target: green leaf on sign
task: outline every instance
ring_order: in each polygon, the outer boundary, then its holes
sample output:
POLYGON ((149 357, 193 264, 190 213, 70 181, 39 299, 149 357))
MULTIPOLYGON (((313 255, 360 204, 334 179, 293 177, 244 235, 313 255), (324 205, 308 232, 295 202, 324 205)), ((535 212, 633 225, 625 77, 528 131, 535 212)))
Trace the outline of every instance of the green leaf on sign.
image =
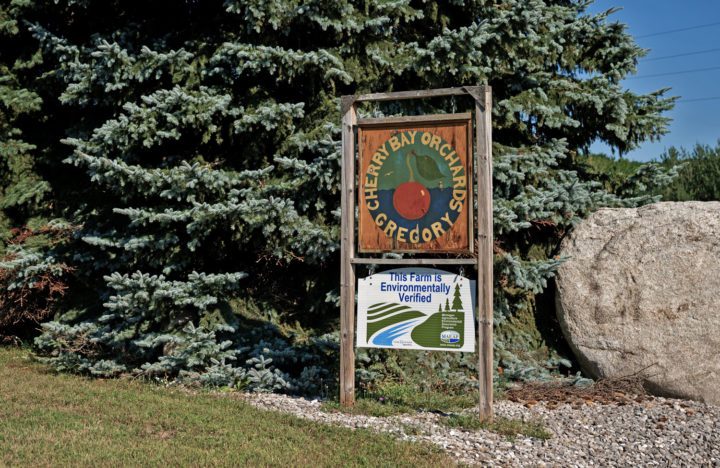
POLYGON ((433 181, 444 177, 439 168, 437 164, 432 157, 425 155, 416 155, 416 166, 420 175, 427 180, 433 181))

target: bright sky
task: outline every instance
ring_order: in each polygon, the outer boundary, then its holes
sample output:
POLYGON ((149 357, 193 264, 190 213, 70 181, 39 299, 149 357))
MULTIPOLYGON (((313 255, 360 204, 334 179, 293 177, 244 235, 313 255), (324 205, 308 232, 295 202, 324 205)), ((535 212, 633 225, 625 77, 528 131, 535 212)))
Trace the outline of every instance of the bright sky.
MULTIPOLYGON (((639 45, 650 50, 649 54, 639 62, 637 74, 622 83, 633 92, 645 93, 666 87, 672 88, 668 95, 681 96, 674 109, 667 114, 673 119, 669 133, 658 142, 647 143, 625 156, 631 159, 645 161, 658 158, 665 149, 671 146, 691 148, 695 143, 715 145, 720 138, 720 53, 720 0, 595 0, 589 11, 594 14, 617 6, 623 9, 611 15, 610 19, 626 24, 639 45)), ((591 149, 598 152, 611 153, 606 145, 594 144, 591 149)))

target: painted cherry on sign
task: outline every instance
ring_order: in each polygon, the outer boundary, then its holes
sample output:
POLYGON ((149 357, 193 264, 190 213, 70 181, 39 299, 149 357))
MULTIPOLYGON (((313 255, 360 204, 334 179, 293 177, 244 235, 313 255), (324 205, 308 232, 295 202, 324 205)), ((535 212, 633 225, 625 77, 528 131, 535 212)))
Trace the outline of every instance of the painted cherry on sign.
POLYGON ((393 204, 397 212, 404 218, 410 220, 414 220, 422 218, 428 211, 430 204, 430 191, 422 184, 415 181, 408 181, 398 186, 393 195, 393 204))
POLYGON ((404 218, 410 220, 414 220, 422 218, 428 212, 430 205, 431 197, 429 189, 419 182, 415 181, 414 172, 410 163, 410 157, 415 155, 414 150, 406 155, 405 161, 409 171, 409 180, 401 184, 396 187, 393 196, 393 205, 398 214, 404 218))

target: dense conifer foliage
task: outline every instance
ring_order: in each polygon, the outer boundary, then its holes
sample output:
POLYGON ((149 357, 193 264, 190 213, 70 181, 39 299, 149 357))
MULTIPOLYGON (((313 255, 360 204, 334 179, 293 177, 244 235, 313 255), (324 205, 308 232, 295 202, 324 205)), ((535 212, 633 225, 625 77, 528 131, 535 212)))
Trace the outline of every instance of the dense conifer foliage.
POLYGON ((690 149, 671 147, 659 157, 663 167, 673 167, 678 168, 678 176, 660 192, 665 200, 682 201, 696 200, 705 201, 720 201, 720 140, 714 146, 697 144, 690 149))
MULTIPOLYGON (((39 271, 69 278, 63 302, 36 342, 41 353, 59 369, 105 376, 126 373, 253 388, 311 392, 332 383, 336 344, 339 238, 339 95, 355 93, 487 84, 493 87, 495 258, 498 365, 510 376, 534 376, 565 362, 548 350, 533 324, 534 295, 543 291, 561 259, 553 258, 556 240, 584 215, 601 206, 633 205, 650 200, 642 193, 609 194, 575 159, 596 139, 625 151, 664 133, 667 121, 660 113, 673 105, 663 92, 635 95, 619 85, 643 53, 622 26, 601 15, 587 15, 585 0, 480 0, 437 2, 413 0, 245 0, 171 1, 13 0, 0 7, 0 28, 7 41, 0 58, 1 220, 3 232, 36 219, 70 233, 62 242, 16 243, 5 254, 3 279, 11 288, 31 284, 39 271)), ((463 98, 361 107, 361 116, 467 110, 473 105, 463 98)), ((422 365, 453 376, 471 375, 474 357, 414 354, 422 365)), ((376 378, 389 371, 392 354, 361 353, 361 378, 376 378)), ((638 176, 654 181, 664 174, 650 168, 638 176)))

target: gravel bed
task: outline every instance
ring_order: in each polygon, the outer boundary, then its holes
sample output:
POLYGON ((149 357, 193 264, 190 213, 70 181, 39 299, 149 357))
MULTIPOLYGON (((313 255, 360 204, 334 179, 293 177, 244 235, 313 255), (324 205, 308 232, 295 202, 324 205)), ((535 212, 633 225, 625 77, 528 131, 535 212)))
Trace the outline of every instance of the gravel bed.
POLYGON ((390 433, 401 439, 430 442, 443 448, 460 463, 487 466, 603 466, 709 466, 720 467, 720 407, 690 401, 659 398, 654 398, 638 403, 600 405, 591 403, 580 405, 561 404, 551 409, 543 403, 529 406, 509 401, 497 401, 494 406, 496 415, 513 419, 540 420, 554 436, 547 441, 519 435, 511 438, 485 430, 470 431, 444 426, 440 422, 444 415, 426 412, 388 417, 377 417, 329 412, 322 409, 320 401, 273 394, 243 394, 242 399, 259 408, 290 413, 306 419, 353 428, 365 428, 373 431, 390 433))

